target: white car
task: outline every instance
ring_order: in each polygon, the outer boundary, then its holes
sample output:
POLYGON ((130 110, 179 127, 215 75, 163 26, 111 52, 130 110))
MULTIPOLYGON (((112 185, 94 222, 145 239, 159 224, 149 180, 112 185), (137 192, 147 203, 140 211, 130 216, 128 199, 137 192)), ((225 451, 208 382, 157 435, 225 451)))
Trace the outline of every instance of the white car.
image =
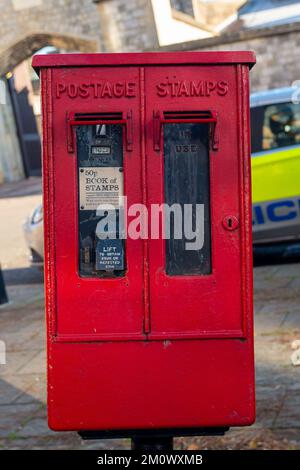
POLYGON ((36 266, 42 269, 44 260, 44 249, 43 226, 43 208, 42 204, 39 204, 32 213, 27 219, 23 226, 26 241, 30 251, 30 261, 32 266, 36 266))

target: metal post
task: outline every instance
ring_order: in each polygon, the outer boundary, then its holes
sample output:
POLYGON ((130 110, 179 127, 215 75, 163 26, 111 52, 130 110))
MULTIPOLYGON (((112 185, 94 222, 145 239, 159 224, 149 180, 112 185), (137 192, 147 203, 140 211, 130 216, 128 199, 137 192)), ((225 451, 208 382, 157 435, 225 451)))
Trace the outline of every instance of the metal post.
POLYGON ((162 451, 167 452, 171 452, 173 449, 173 436, 161 437, 154 437, 133 437, 131 441, 131 449, 136 451, 147 452, 160 452, 162 451))
POLYGON ((0 305, 8 302, 8 299, 5 286, 4 280, 1 268, 1 264, 0 266, 0 305))

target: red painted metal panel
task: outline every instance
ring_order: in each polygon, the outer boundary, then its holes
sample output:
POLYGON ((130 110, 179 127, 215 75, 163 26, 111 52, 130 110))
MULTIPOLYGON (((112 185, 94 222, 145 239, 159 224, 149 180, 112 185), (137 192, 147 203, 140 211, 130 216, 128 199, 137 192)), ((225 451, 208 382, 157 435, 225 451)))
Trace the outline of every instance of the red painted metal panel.
MULTIPOLYGON (((50 426, 57 430, 145 429, 249 425, 253 422, 255 413, 252 314, 252 268, 248 101, 248 69, 255 62, 252 52, 203 53, 103 54, 38 56, 34 58, 33 65, 41 70, 43 113, 43 181, 45 216, 45 279, 48 355, 48 409, 50 426), (128 204, 143 203, 148 206, 164 201, 162 133, 159 142, 155 141, 155 114, 165 121, 164 112, 177 112, 171 115, 177 122, 183 112, 209 111, 207 125, 214 126, 215 139, 209 153, 210 173, 212 260, 212 274, 200 276, 168 276, 165 272, 165 240, 126 240, 127 269, 125 275, 118 278, 81 278, 78 273, 78 193, 76 153, 70 144, 70 125, 75 124, 74 112, 81 115, 108 116, 114 112, 124 127, 124 180, 128 204), (178 88, 160 97, 157 86, 167 80, 186 82, 178 94, 178 88), (194 96, 186 88, 190 82, 200 80, 210 85, 205 93, 194 96), (132 115, 132 143, 126 147, 126 116, 132 115), (97 87, 99 82, 109 84, 103 96, 97 87)), ((205 118, 204 114, 197 113, 197 121, 205 118)))
MULTIPOLYGON (((133 116, 133 131, 134 139, 132 152, 127 151, 124 144, 124 161, 125 191, 130 205, 141 201, 140 165, 140 145, 139 72, 138 68, 123 70, 121 83, 132 83, 135 87, 135 95, 128 98, 123 96, 114 100, 108 97, 91 100, 80 96, 80 84, 99 83, 99 71, 95 69, 73 69, 67 72, 63 69, 52 70, 52 100, 53 112, 52 117, 54 125, 53 133, 52 154, 48 158, 52 160, 53 169, 49 175, 45 168, 45 176, 52 180, 51 203, 49 208, 50 216, 54 217, 50 235, 55 241, 55 251, 50 254, 55 267, 55 311, 50 312, 56 325, 52 333, 67 339, 81 338, 81 340, 109 339, 135 337, 143 337, 143 293, 142 240, 127 240, 127 255, 128 269, 125 277, 101 280, 92 278, 86 279, 80 277, 78 273, 78 222, 77 205, 78 195, 76 153, 68 153, 67 140, 68 127, 67 116, 73 113, 91 113, 126 112, 131 109, 133 116), (78 94, 77 99, 70 97, 72 92, 78 94), (59 84, 66 84, 66 89, 62 91, 59 84), (121 304, 124 313, 119 312, 121 304)), ((101 69, 101 80, 110 83, 120 82, 120 75, 117 69, 101 69)), ((96 93, 93 86, 92 93, 96 93)))
POLYGON ((50 427, 55 430, 102 429, 147 429, 224 426, 244 426, 253 423, 255 411, 254 400, 253 360, 251 344, 238 340, 164 341, 136 342, 109 343, 79 344, 57 344, 51 346, 50 351, 53 367, 49 370, 48 409, 50 427))
POLYGON ((174 112, 179 110, 184 113, 208 110, 218 112, 217 123, 220 140, 218 150, 210 150, 209 160, 210 166, 210 179, 212 234, 212 274, 204 276, 168 276, 165 271, 165 240, 149 240, 149 260, 151 323, 151 337, 156 339, 160 338, 197 337, 244 337, 243 320, 248 311, 243 311, 244 296, 248 306, 252 294, 251 285, 242 270, 249 238, 249 233, 242 235, 240 227, 249 226, 250 213, 240 203, 245 197, 248 203, 251 188, 246 188, 240 178, 240 166, 243 170, 251 155, 244 152, 243 140, 248 138, 247 132, 242 132, 241 142, 237 130, 239 115, 247 115, 249 111, 239 105, 239 96, 242 92, 239 86, 239 76, 235 67, 229 66, 218 67, 188 66, 184 67, 174 66, 166 69, 154 67, 147 68, 146 83, 147 94, 146 115, 147 128, 146 141, 149 204, 162 204, 164 200, 163 142, 160 151, 154 150, 153 141, 154 125, 152 112, 174 112), (222 90, 220 94, 216 91, 201 97, 187 96, 190 84, 199 82, 199 79, 205 83, 219 83, 226 84, 226 93, 222 90), (223 218, 229 216, 238 218, 239 226, 236 230, 227 231, 222 223, 223 218), (181 84, 185 85, 179 93, 181 84))

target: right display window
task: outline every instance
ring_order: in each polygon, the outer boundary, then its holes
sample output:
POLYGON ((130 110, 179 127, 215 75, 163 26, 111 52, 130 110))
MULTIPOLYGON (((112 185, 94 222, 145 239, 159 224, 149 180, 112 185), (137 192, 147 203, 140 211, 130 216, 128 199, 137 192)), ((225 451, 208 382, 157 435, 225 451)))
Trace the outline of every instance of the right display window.
POLYGON ((165 123, 163 127, 164 141, 164 188, 165 193, 164 224, 166 243, 166 273, 171 276, 182 275, 206 275, 212 272, 211 253, 210 193, 209 148, 209 125, 204 123, 194 123, 184 122, 182 123, 165 123))

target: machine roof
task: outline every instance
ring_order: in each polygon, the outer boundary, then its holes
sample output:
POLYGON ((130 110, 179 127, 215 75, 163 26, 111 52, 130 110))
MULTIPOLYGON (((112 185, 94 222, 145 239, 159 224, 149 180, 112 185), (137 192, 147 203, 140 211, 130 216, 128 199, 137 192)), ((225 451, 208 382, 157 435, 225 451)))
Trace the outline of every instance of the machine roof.
POLYGON ((235 52, 229 51, 213 52, 158 52, 136 53, 112 53, 72 54, 50 54, 40 55, 38 54, 33 56, 32 65, 37 72, 43 67, 68 67, 109 66, 152 65, 169 65, 180 64, 184 65, 193 64, 223 65, 230 64, 248 64, 251 68, 256 62, 254 51, 239 51, 235 52))

